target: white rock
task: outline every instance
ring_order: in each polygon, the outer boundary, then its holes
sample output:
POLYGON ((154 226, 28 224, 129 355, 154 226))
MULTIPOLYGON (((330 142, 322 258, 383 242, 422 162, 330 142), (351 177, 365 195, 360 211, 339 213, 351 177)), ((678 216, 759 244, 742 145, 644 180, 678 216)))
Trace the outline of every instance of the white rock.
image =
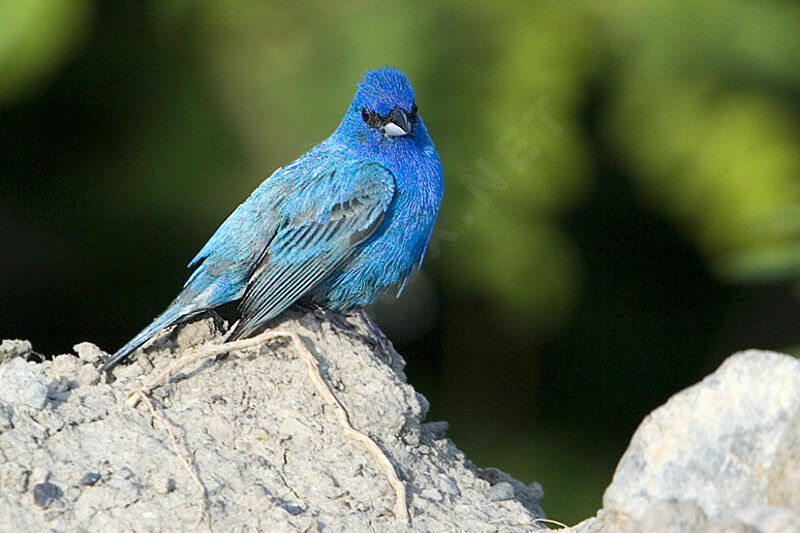
POLYGON ((93 385, 99 382, 100 378, 100 372, 93 366, 89 364, 84 364, 78 372, 77 377, 78 382, 82 385, 93 385))
POLYGON ((79 359, 71 354, 61 354, 53 358, 52 371, 54 376, 59 377, 75 372, 79 365, 79 359))
POLYGON ((47 388, 40 368, 36 364, 27 362, 18 356, 0 365, 0 402, 12 405, 24 405, 39 410, 43 409, 47 401, 47 388))
POLYGON ((81 361, 85 363, 92 364, 106 357, 108 355, 95 345, 89 342, 83 342, 73 346, 73 349, 81 361))
POLYGON ((512 499, 514 496, 514 490, 512 485, 508 482, 502 481, 493 486, 491 492, 491 496, 490 496, 493 501, 502 501, 512 499))
POLYGON ((664 405, 647 416, 634 435, 604 496, 604 508, 614 513, 623 513, 639 521, 652 504, 659 501, 692 501, 711 519, 733 516, 735 511, 748 508, 788 504, 800 497, 800 486, 777 488, 800 478, 800 460, 797 456, 800 439, 800 361, 789 356, 763 351, 748 351, 733 355, 714 373, 698 384, 675 395, 664 405))
POLYGON ((706 522, 706 517, 702 510, 693 502, 678 502, 658 501, 649 506, 639 523, 639 530, 651 533, 678 533, 694 531, 706 522))
POLYGON ((0 363, 5 359, 9 359, 17 357, 25 357, 32 352, 32 346, 30 342, 26 340, 20 340, 4 339, 0 344, 0 363))

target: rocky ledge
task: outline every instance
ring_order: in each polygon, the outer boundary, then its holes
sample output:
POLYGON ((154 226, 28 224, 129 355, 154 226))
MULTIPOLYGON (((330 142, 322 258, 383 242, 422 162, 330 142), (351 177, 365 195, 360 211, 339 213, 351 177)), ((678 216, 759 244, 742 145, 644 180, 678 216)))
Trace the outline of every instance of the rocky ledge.
POLYGON ((539 529, 541 487, 522 483, 495 469, 478 469, 445 437, 446 422, 423 422, 429 403, 405 381, 403 360, 367 318, 308 314, 291 314, 277 326, 298 335, 319 363, 320 373, 347 413, 353 428, 369 436, 390 462, 403 487, 408 518, 397 518, 396 494, 378 458, 361 443, 345 435, 336 411, 311 382, 307 365, 290 339, 279 339, 187 367, 150 393, 149 400, 132 407, 128 395, 190 348, 220 342, 224 325, 217 317, 209 316, 166 332, 144 351, 138 351, 132 364, 116 368, 110 377, 97 370, 104 353, 89 342, 76 345, 74 351, 39 363, 27 341, 4 341, 0 347, 0 511, 2 531, 173 531, 193 529, 223 531, 510 531, 539 529))
MULTIPOLYGON (((142 394, 130 396, 180 357, 219 346, 226 326, 214 314, 165 332, 127 366, 119 367, 109 376, 97 370, 105 353, 90 343, 75 345, 75 352, 42 361, 27 341, 3 341, 0 351, 0 531, 79 530, 104 531, 256 530, 263 531, 461 531, 478 532, 529 531, 544 528, 541 486, 525 484, 496 469, 477 469, 446 437, 446 422, 424 422, 428 402, 405 382, 402 359, 367 317, 312 312, 290 314, 276 327, 289 334, 198 360, 142 394)), ((623 456, 597 515, 571 528, 578 533, 658 532, 800 532, 800 361, 787 355, 753 350, 732 355, 716 372, 672 398, 645 418, 623 456)))

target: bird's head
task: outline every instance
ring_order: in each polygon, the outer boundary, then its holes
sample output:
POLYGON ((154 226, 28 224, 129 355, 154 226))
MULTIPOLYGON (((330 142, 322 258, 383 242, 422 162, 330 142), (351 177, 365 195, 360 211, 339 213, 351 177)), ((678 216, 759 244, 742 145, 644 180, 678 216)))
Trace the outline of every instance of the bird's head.
POLYGON ((389 67, 384 67, 366 73, 363 80, 359 84, 350 109, 351 113, 360 115, 360 119, 367 131, 374 130, 385 137, 397 138, 413 134, 418 122, 418 117, 413 90, 405 74, 389 67))

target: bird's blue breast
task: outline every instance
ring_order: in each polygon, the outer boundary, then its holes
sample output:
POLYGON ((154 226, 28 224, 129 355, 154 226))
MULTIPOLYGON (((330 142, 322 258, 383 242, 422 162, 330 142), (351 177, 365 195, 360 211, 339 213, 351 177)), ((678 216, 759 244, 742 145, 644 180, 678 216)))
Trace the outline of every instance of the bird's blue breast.
POLYGON ((416 266, 420 265, 437 216, 443 188, 441 163, 422 125, 419 142, 409 139, 397 141, 390 139, 380 140, 374 145, 359 145, 353 150, 352 157, 371 159, 388 169, 395 178, 395 195, 380 226, 370 238, 358 246, 340 268, 308 294, 311 299, 330 308, 343 310, 368 304, 383 290, 393 285, 402 285, 416 266))

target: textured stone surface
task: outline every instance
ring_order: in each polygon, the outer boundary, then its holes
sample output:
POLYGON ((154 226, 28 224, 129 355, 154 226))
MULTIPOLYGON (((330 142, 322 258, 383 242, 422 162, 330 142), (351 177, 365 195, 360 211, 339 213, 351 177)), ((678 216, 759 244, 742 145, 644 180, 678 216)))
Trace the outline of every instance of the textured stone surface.
POLYGON ((724 362, 717 371, 699 383, 681 392, 647 416, 635 433, 604 496, 604 508, 597 516, 574 527, 578 532, 628 531, 677 532, 688 531, 754 531, 766 533, 800 532, 800 360, 777 353, 752 350, 733 355, 724 362))
MULTIPOLYGON (((230 531, 513 531, 538 529, 540 486, 528 486, 495 469, 477 470, 444 435, 445 423, 423 423, 428 403, 406 383, 401 356, 359 317, 338 318, 334 324, 311 314, 290 316, 280 327, 300 333, 320 360, 323 374, 349 412, 353 426, 371 435, 388 455, 406 484, 411 525, 396 522, 392 510, 395 497, 382 471, 361 444, 345 438, 334 415, 308 379, 306 367, 289 342, 279 341, 190 368, 150 394, 158 412, 167 419, 181 447, 204 486, 208 518, 199 530, 230 531)), ((198 489, 180 463, 163 425, 154 419, 142 403, 136 409, 123 407, 127 392, 154 375, 186 347, 218 339, 220 321, 209 317, 169 331, 144 351, 140 350, 134 363, 114 370, 116 379, 110 382, 95 369, 102 353, 87 342, 75 346, 78 355, 64 354, 40 364, 27 362, 16 354, 7 356, 0 370, 0 530, 178 531, 191 529, 199 510, 198 489)))
POLYGON ((689 501, 676 502, 670 501, 657 501, 649 506, 639 522, 639 528, 643 531, 656 531, 666 533, 681 533, 687 531, 695 531, 699 526, 707 521, 707 517, 696 503, 689 501))
POLYGON ((26 340, 17 340, 7 339, 0 342, 0 363, 4 360, 19 357, 25 358, 32 353, 32 346, 30 342, 26 340))
POLYGON ((44 381, 41 369, 38 364, 30 363, 19 356, 8 360, 0 366, 0 404, 14 404, 34 409, 41 409, 46 407, 48 388, 44 381))
POLYGON ((613 481, 604 494, 604 508, 626 513, 638 521, 652 503, 660 500, 693 501, 711 518, 721 517, 735 509, 789 503, 796 497, 797 488, 786 487, 787 480, 796 480, 799 474, 796 454, 790 453, 800 442, 800 361, 788 356, 769 352, 749 351, 733 355, 714 373, 698 384, 678 394, 648 416, 637 430, 615 473, 613 481), (770 492, 775 493, 777 501, 770 502, 770 492))

